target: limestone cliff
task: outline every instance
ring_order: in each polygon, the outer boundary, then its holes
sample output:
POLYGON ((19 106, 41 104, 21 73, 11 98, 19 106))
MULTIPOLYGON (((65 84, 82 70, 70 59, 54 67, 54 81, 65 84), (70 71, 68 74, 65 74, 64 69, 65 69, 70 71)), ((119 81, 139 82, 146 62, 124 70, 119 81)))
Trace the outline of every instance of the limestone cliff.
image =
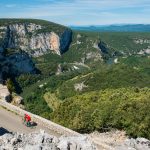
POLYGON ((19 75, 25 73, 35 73, 35 66, 32 60, 32 57, 36 57, 41 56, 45 54, 52 53, 50 52, 60 55, 65 52, 68 48, 70 44, 72 37, 72 32, 69 28, 50 22, 41 20, 31 19, 0 19, 0 80, 6 79, 8 75, 19 75))
MULTIPOLYGON (((13 22, 13 21, 10 23, 6 23, 8 24, 2 23, 0 21, 0 52, 4 52, 6 48, 15 49, 20 49, 26 52, 30 55, 36 57, 40 56, 47 53, 52 52, 57 54, 60 55, 65 51, 66 51, 71 41, 71 39, 72 33, 70 29, 66 28, 61 29, 61 32, 58 32, 56 29, 50 28, 48 23, 45 25, 35 22, 37 23, 28 22, 24 21, 25 22, 13 22)), ((59 25, 58 28, 59 30, 59 25)))

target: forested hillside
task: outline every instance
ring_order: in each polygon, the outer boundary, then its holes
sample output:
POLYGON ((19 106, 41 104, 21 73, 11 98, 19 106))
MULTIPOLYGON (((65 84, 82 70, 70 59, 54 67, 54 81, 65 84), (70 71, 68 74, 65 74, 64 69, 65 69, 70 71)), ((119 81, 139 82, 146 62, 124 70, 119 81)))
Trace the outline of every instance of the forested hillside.
POLYGON ((33 49, 27 49, 27 46, 18 48, 14 46, 19 45, 12 40, 12 45, 3 45, 3 37, 1 39, 3 50, 0 57, 0 75, 4 76, 10 88, 9 88, 12 93, 14 92, 20 95, 24 98, 24 105, 27 110, 82 133, 88 133, 97 130, 101 132, 110 130, 114 128, 125 130, 127 134, 134 137, 138 136, 143 137, 150 138, 150 85, 150 33, 134 32, 127 33, 117 32, 103 32, 99 33, 75 31, 71 31, 69 28, 49 22, 38 20, 0 20, 0 26, 8 26, 8 24, 15 24, 15 28, 22 41, 22 34, 18 33, 18 27, 22 24, 28 24, 29 31, 31 23, 36 28, 36 32, 32 29, 32 35, 28 36, 28 32, 25 32, 24 38, 31 38, 29 41, 33 38, 39 43, 32 46, 33 49), (43 47, 43 40, 48 34, 52 43, 48 44, 49 38, 45 43, 43 47), (59 50, 55 45, 58 46, 62 44, 59 50), (39 55, 33 55, 32 51, 34 52, 39 55), (37 29, 39 23, 41 27, 37 29), (55 31, 55 36, 51 33, 55 31), (65 36, 61 36, 63 31, 65 36), (67 37, 65 34, 67 29, 67 37), (53 40, 53 38, 58 40, 53 40), (63 49, 65 44, 65 49, 63 49))

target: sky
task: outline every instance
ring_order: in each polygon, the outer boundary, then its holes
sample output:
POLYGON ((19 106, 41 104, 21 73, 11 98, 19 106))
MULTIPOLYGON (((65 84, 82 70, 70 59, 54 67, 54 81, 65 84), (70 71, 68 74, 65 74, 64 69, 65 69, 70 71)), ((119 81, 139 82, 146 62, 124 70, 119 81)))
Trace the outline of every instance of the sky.
POLYGON ((0 18, 31 18, 48 20, 54 22, 61 24, 70 26, 71 25, 78 26, 93 25, 97 25, 120 24, 150 24, 149 13, 150 15, 150 0, 0 0, 0 18))

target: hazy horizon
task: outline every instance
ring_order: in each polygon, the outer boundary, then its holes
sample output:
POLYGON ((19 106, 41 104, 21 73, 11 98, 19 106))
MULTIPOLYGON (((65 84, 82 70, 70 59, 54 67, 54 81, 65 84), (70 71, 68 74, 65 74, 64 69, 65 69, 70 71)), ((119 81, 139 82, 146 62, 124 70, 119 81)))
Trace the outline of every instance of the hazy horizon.
POLYGON ((69 26, 88 26, 101 25, 124 24, 150 24, 149 16, 150 10, 150 1, 148 0, 131 0, 133 1, 127 0, 31 0, 33 1, 25 0, 12 0, 6 0, 1 0, 0 5, 1 6, 0 13, 0 18, 30 18, 41 19, 50 21, 69 26))
POLYGON ((93 24, 89 25, 91 24, 87 25, 68 25, 71 27, 93 27, 91 26, 96 27, 110 26, 119 26, 132 25, 150 25, 150 23, 144 24, 139 24, 125 23, 121 23, 119 24, 104 24, 98 25, 100 24, 91 25, 93 24))

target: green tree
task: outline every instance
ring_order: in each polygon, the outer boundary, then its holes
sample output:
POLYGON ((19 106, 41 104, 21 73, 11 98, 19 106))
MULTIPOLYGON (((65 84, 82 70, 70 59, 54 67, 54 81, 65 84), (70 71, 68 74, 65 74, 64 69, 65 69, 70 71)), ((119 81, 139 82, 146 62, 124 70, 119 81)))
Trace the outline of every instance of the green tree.
POLYGON ((9 78, 8 80, 7 78, 6 85, 8 89, 11 93, 16 91, 15 86, 12 80, 9 78))

